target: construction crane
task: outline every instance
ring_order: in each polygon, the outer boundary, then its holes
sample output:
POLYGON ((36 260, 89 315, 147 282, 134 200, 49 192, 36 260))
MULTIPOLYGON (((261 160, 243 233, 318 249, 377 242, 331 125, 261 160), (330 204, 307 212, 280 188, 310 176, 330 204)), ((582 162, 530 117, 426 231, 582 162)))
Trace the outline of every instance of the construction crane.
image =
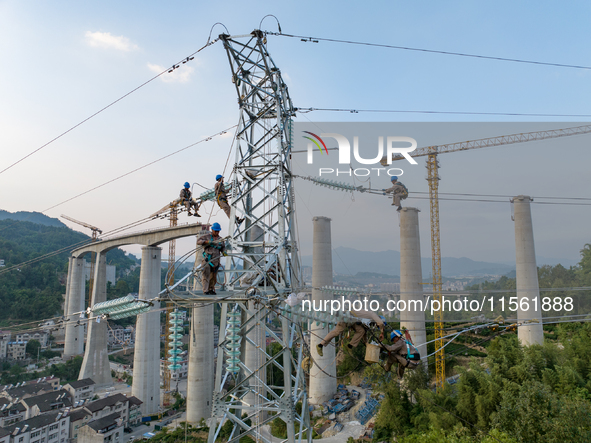
MULTIPOLYGON (((98 239, 98 235, 102 234, 102 230, 98 228, 87 223, 76 220, 68 216, 62 214, 61 217, 65 219, 85 227, 91 229, 92 233, 91 241, 95 243, 98 239)), ((96 258, 96 253, 92 251, 91 260, 89 282, 89 288, 88 297, 86 300, 86 306, 90 306, 90 299, 92 296, 93 285, 94 279, 94 270, 96 258)))
MULTIPOLYGON (((568 128, 515 134, 442 145, 425 147, 417 149, 410 154, 413 157, 427 156, 427 179, 429 187, 432 260, 433 299, 439 301, 441 306, 442 287, 440 237, 439 206, 438 192, 440 177, 438 171, 440 167, 438 159, 439 154, 482 148, 549 139, 586 134, 591 133, 591 124, 568 128)), ((443 312, 439 310, 434 312, 434 319, 436 359, 436 384, 438 388, 442 387, 445 381, 445 359, 443 338, 445 334, 443 330, 443 312)), ((404 159, 404 156, 395 156, 392 161, 404 159)), ((382 158, 381 165, 387 165, 387 158, 382 158)))

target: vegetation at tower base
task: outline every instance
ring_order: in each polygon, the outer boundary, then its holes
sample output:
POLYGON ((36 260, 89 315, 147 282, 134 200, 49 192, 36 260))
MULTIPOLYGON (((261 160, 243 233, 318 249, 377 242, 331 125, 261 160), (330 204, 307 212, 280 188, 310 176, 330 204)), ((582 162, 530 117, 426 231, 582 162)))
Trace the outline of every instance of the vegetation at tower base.
POLYGON ((491 434, 503 442, 576 442, 591 441, 591 324, 563 324, 556 328, 559 343, 548 342, 541 346, 522 347, 515 334, 501 336, 492 341, 483 365, 473 359, 469 367, 460 370, 461 375, 455 385, 447 385, 439 392, 433 392, 421 371, 414 371, 405 378, 408 390, 401 390, 396 381, 389 382, 383 387, 385 394, 376 422, 376 441, 389 440, 395 435, 398 442, 489 442, 491 434))
MULTIPOLYGON (((69 254, 70 248, 62 253, 31 264, 23 266, 16 270, 0 274, 0 320, 37 320, 49 318, 63 314, 62 302, 66 287, 69 254)), ((24 221, 0 220, 0 258, 5 260, 5 269, 43 255, 81 242, 90 241, 90 237, 65 227, 55 227, 24 221)), ((107 253, 107 263, 117 266, 118 272, 136 264, 136 260, 126 255, 122 250, 115 249, 107 253)), ((89 254, 86 260, 90 260, 89 254)))

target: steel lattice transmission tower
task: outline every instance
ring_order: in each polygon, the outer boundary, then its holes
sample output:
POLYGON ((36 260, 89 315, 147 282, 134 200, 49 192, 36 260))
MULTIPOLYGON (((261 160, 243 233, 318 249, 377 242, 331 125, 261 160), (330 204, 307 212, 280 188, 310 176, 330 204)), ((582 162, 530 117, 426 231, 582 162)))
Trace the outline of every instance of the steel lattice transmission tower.
POLYGON ((283 316, 276 317, 281 321, 281 331, 270 326, 273 306, 300 285, 295 226, 294 192, 291 171, 291 119, 295 112, 280 72, 267 51, 265 34, 257 29, 250 34, 241 36, 220 35, 227 53, 238 98, 240 118, 236 136, 236 158, 229 182, 231 201, 229 255, 226 259, 224 292, 218 295, 222 308, 220 326, 220 342, 216 369, 209 442, 214 442, 223 423, 228 420, 233 424, 229 442, 238 441, 247 434, 256 441, 269 441, 260 428, 278 417, 287 424, 287 441, 294 442, 311 438, 305 378, 301 363, 303 354, 301 326, 283 316), (278 344, 273 355, 267 354, 266 337, 272 338, 278 344), (237 223, 236 217, 244 218, 243 223, 237 223), (295 407, 299 401, 302 405, 301 410, 295 407))

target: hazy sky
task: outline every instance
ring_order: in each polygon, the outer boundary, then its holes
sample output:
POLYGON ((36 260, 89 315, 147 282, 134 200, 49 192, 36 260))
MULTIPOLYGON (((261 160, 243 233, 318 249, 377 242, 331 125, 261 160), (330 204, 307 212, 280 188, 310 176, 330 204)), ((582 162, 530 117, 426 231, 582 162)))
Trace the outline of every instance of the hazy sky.
MULTIPOLYGON (((572 1, 567 9, 554 2, 349 2, 139 2, 22 2, 0 1, 0 171, 204 45, 214 22, 222 22, 233 35, 253 31, 265 14, 276 14, 285 33, 578 65, 590 65, 590 3, 572 1)), ((231 126, 238 120, 237 101, 224 48, 218 42, 172 73, 164 75, 0 175, 0 209, 11 211, 42 211, 54 218, 63 213, 107 231, 143 219, 175 198, 185 181, 212 187, 216 173, 223 171, 231 141, 231 134, 191 148, 51 210, 54 205, 231 126)), ((308 44, 296 39, 269 36, 268 48, 288 84, 295 107, 577 114, 591 114, 588 103, 591 90, 590 71, 321 42, 308 44)), ((538 145, 499 148, 442 156, 441 191, 590 197, 588 176, 589 154, 585 145, 544 142, 538 145), (551 147, 564 148, 564 155, 551 147)), ((298 182, 298 218, 303 253, 309 253, 311 216, 333 216, 334 246, 346 245, 366 250, 399 249, 397 219, 385 199, 357 195, 335 194, 298 182)), ((514 259, 510 204, 442 203, 442 253, 446 256, 466 256, 480 260, 503 261, 514 259)), ((536 206, 533 211, 538 255, 576 259, 582 245, 590 240, 588 207, 536 206)), ((587 121, 591 118, 496 117, 402 113, 380 114, 315 112, 299 116, 297 122, 349 121, 418 122, 587 121)), ((416 200, 421 213, 423 255, 429 256, 428 201, 416 200)), ((404 180, 413 189, 427 191, 423 166, 404 180)), ((276 20, 267 17, 261 28, 276 31, 276 20)), ((138 230, 165 225, 166 221, 156 221, 138 226, 138 230)), ((216 206, 211 220, 228 223, 216 206)), ((177 245, 179 255, 193 246, 186 240, 177 245)), ((429 138, 429 144, 461 140, 429 138)), ((138 255, 140 247, 125 248, 138 255)), ((224 31, 218 24, 214 36, 224 31)), ((84 229, 65 221, 76 230, 84 229)))

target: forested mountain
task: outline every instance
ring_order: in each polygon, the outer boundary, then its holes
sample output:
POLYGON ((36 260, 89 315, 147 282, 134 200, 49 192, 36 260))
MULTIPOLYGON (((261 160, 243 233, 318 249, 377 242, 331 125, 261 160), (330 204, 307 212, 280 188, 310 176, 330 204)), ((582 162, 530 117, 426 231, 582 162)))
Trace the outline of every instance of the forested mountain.
POLYGON ((56 218, 52 218, 38 212, 29 212, 21 211, 13 213, 4 210, 0 210, 0 220, 5 220, 7 219, 19 221, 27 221, 38 224, 57 227, 66 227, 66 225, 56 218))
MULTIPOLYGON (((53 317, 61 313, 68 263, 69 252, 83 244, 90 241, 90 237, 65 227, 48 226, 27 221, 0 220, 0 259, 4 260, 5 267, 0 268, 0 320, 24 319, 35 320, 53 317), (46 256, 43 260, 33 261, 42 256, 46 256)), ((107 254, 107 263, 117 266, 118 272, 135 264, 136 260, 118 249, 114 249, 107 254)))

